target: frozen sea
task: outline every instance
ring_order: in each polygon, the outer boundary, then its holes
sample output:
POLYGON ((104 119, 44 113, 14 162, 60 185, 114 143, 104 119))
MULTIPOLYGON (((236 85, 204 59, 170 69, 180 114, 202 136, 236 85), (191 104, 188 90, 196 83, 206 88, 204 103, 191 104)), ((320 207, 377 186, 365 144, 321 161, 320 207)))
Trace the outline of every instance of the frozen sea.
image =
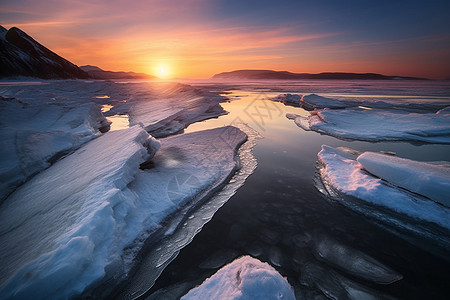
MULTIPOLYGON (((133 81, 117 83, 109 82, 92 82, 81 93, 75 88, 84 86, 83 81, 68 85, 62 82, 55 91, 44 82, 0 82, 4 102, 16 97, 30 104, 33 100, 33 89, 43 94, 40 101, 57 95, 75 108, 85 97, 95 101, 111 125, 111 133, 133 126, 142 126, 163 144, 153 160, 140 165, 142 172, 133 165, 128 171, 132 176, 114 175, 112 183, 116 184, 116 177, 126 181, 123 188, 126 197, 129 189, 137 199, 160 185, 170 193, 153 192, 165 196, 167 208, 180 194, 178 188, 182 187, 194 194, 198 193, 195 187, 199 180, 207 187, 205 199, 192 206, 185 206, 156 226, 156 232, 139 241, 139 248, 128 258, 136 260, 124 281, 121 273, 107 273, 110 277, 84 291, 80 298, 151 299, 179 299, 200 284, 239 257, 248 255, 268 264, 284 277, 293 288, 297 299, 447 299, 450 289, 447 284, 450 267, 450 233, 434 224, 422 223, 399 214, 385 213, 389 209, 361 202, 355 210, 353 199, 341 198, 348 202, 324 195, 320 179, 318 155, 324 145, 349 148, 359 152, 375 152, 394 153, 399 157, 423 162, 440 161, 442 165, 450 163, 450 145, 411 141, 390 141, 368 142, 335 137, 313 131, 305 131, 287 118, 287 114, 307 117, 311 113, 301 108, 270 100, 281 94, 317 95, 349 103, 388 103, 398 110, 421 114, 433 114, 450 105, 450 81, 352 81, 319 80, 294 82, 233 82, 185 81, 192 87, 175 84, 161 87, 133 81), (230 173, 235 163, 228 152, 221 154, 221 150, 241 143, 235 137, 242 130, 249 138, 238 151, 240 169, 232 176, 221 173, 225 165, 230 173), (175 167, 185 168, 176 179, 176 188, 171 189, 171 179, 164 185, 166 173, 175 167), (235 126, 241 130, 209 131, 202 137, 201 131, 229 125, 235 126), (216 180, 207 173, 218 174, 217 184, 212 189, 207 180, 216 180), (156 185, 146 182, 146 176, 156 176, 156 185), (194 133, 187 139, 177 133, 194 133), (182 152, 174 151, 174 147, 184 148, 182 152)), ((34 182, 56 169, 53 165, 35 177, 34 182)), ((145 219, 145 206, 138 203, 136 213, 145 219)), ((55 166, 70 165, 64 157, 55 166)), ((95 126, 89 137, 99 136, 95 126)), ((69 153, 79 146, 69 144, 69 153)), ((118 233, 116 244, 123 243, 118 233)), ((132 228, 154 229, 139 225, 132 228)), ((106 121, 98 117, 95 124, 106 121)), ((133 158, 133 164, 143 163, 133 158)), ((121 255, 111 250, 111 256, 121 255)), ((106 267, 115 269, 116 265, 111 264, 106 267)), ((122 143, 129 143, 124 136, 122 143)))
MULTIPOLYGON (((305 81, 301 82, 212 83, 190 83, 215 91, 221 91, 232 100, 222 105, 229 115, 190 125, 186 132, 243 122, 258 131, 262 138, 258 140, 253 152, 258 164, 257 168, 232 198, 216 213, 212 219, 193 240, 163 272, 150 291, 145 294, 141 299, 177 299, 202 282, 226 264, 243 255, 250 255, 275 267, 295 288, 296 299, 446 299, 450 293, 448 278, 450 251, 434 241, 355 211, 320 193, 314 183, 317 179, 318 168, 317 157, 323 144, 335 147, 346 147, 359 151, 394 152, 397 156, 419 161, 450 161, 450 145, 403 142, 381 142, 349 141, 311 131, 304 131, 284 116, 289 113, 306 116, 310 113, 303 109, 268 100, 282 93, 315 94, 341 100, 372 101, 385 101, 401 105, 413 103, 420 106, 426 103, 428 112, 435 112, 450 104, 450 82, 370 81, 305 81), (319 251, 323 248, 342 254, 324 258, 319 251), (364 266, 375 272, 364 275, 364 266), (356 269, 352 267, 356 260, 362 263, 356 269)), ((448 232, 443 232, 444 239, 449 240, 448 232)), ((369 210, 377 212, 378 208, 369 206, 369 210)), ((401 215, 395 221, 402 221, 401 215)))

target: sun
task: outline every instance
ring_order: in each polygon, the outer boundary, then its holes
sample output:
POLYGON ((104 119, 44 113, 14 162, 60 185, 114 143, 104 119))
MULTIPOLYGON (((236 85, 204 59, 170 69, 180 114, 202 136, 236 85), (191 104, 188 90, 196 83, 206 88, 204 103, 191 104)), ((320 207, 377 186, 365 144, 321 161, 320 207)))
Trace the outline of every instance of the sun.
POLYGON ((168 64, 164 63, 160 63, 155 66, 155 75, 160 78, 162 79, 166 79, 170 77, 171 74, 170 69, 168 64))

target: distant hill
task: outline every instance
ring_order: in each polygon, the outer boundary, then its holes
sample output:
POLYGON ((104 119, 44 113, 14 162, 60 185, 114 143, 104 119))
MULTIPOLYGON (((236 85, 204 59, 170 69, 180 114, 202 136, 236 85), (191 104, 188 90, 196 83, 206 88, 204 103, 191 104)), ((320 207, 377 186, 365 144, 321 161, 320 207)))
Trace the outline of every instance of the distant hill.
POLYGON ((77 78, 84 79, 90 78, 88 74, 72 63, 43 46, 17 27, 13 27, 8 30, 0 25, 0 78, 24 76, 29 77, 34 77, 46 79, 73 79, 77 78))
POLYGON ((229 72, 225 72, 214 75, 211 79, 232 80, 291 80, 314 79, 354 79, 377 80, 407 79, 410 80, 419 80, 424 78, 397 76, 389 76, 373 73, 354 73, 332 72, 328 72, 316 74, 304 73, 294 73, 286 71, 260 70, 237 70, 229 72))
POLYGON ((156 79, 156 77, 148 74, 143 73, 127 72, 120 72, 106 71, 96 66, 88 65, 87 65, 79 67, 83 70, 88 73, 91 78, 96 79, 156 79))

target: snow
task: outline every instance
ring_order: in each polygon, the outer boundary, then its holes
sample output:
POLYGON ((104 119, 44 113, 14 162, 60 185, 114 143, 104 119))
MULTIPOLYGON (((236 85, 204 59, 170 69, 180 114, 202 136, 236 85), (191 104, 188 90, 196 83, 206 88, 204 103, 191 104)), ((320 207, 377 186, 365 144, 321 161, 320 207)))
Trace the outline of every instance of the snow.
POLYGON ((370 152, 365 152, 356 159, 365 170, 374 175, 395 185, 421 195, 425 196, 450 208, 450 169, 449 167, 406 159, 386 154, 370 152))
MULTIPOLYGON (((344 200, 340 197, 335 195, 334 191, 358 198, 375 206, 364 212, 369 214, 371 210, 381 221, 394 222, 398 226, 409 227, 406 229, 415 229, 407 226, 419 227, 424 223, 434 223, 436 227, 444 228, 446 230, 450 230, 450 210, 442 205, 419 195, 397 187, 389 182, 376 177, 363 170, 363 166, 357 161, 358 155, 344 150, 323 145, 321 150, 318 155, 319 162, 324 166, 319 170, 322 181, 328 193, 334 198, 342 202, 343 204, 355 209, 354 204, 344 200), (413 223, 406 225, 402 225, 400 222, 391 220, 392 216, 383 216, 381 208, 386 208, 398 214, 407 216, 413 219, 413 223)), ((398 167, 394 165, 390 167, 394 172, 393 176, 396 181, 404 181, 397 177, 404 169, 409 170, 402 165, 398 167)), ((420 170, 414 169, 422 163, 413 162, 414 167, 409 168, 418 174, 420 170)), ((394 159, 394 163, 398 161, 406 162, 399 159, 394 159)), ((439 234, 437 230, 435 238, 439 238, 439 234)), ((380 165, 374 164, 378 171, 380 165)), ((364 160, 365 155, 363 153, 360 157, 364 160)), ((385 175, 387 171, 380 172, 385 175)), ((367 157, 371 157, 370 153, 367 157)))
POLYGON ((401 110, 367 109, 359 108, 335 109, 330 109, 326 108, 321 110, 311 112, 310 116, 306 117, 290 114, 288 118, 293 119, 298 126, 337 137, 341 138, 371 141, 380 141, 385 140, 396 141, 400 140, 450 144, 450 116, 444 109, 440 114, 432 113, 417 113, 401 110))
POLYGON ((192 299, 264 299, 295 299, 294 293, 287 280, 280 275, 274 268, 269 265, 249 256, 244 256, 227 265, 218 271, 199 286, 189 291, 186 295, 181 298, 185 300, 192 299))
POLYGON ((109 132, 91 141, 70 155, 60 160, 28 181, 5 200, 0 211, 0 259, 2 263, 2 273, 0 277, 0 294, 2 298, 28 298, 41 299, 54 297, 65 298, 79 294, 92 283, 105 278, 125 276, 144 240, 159 227, 164 220, 185 206, 195 205, 224 182, 237 167, 235 159, 236 148, 246 139, 246 134, 234 127, 226 127, 171 137, 158 142, 139 125, 127 129, 109 132))

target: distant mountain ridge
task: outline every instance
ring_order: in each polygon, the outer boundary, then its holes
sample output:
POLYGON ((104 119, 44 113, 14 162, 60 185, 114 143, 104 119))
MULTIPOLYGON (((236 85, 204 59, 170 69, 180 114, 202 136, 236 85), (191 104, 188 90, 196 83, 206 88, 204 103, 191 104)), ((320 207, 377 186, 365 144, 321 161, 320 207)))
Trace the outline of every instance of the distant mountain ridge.
POLYGON ((294 73, 286 71, 262 70, 237 70, 229 72, 224 72, 214 75, 211 79, 232 80, 291 80, 314 79, 354 79, 377 80, 391 80, 396 79, 419 80, 426 79, 424 78, 409 77, 399 76, 390 76, 374 73, 356 73, 334 72, 326 72, 317 74, 303 73, 294 73))
POLYGON ((89 65, 85 65, 80 67, 82 70, 89 74, 90 77, 94 79, 156 79, 156 77, 148 74, 143 73, 127 72, 122 72, 106 71, 96 66, 89 65))
POLYGON ((17 27, 13 27, 8 30, 0 25, 0 78, 24 76, 27 77, 35 77, 45 79, 86 79, 90 76, 74 64, 53 52, 36 41, 31 37, 17 27))

